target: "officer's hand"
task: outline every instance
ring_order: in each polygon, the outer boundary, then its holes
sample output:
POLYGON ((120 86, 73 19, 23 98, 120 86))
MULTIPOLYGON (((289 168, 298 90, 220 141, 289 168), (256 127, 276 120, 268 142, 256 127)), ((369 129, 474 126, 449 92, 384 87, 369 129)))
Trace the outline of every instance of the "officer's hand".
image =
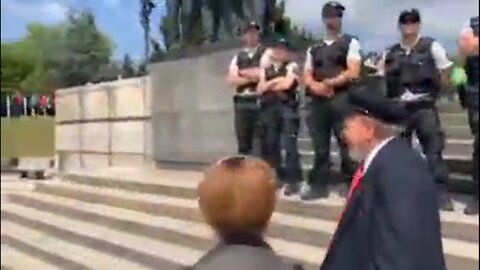
POLYGON ((317 82, 311 86, 311 89, 315 95, 320 96, 329 97, 333 96, 334 92, 334 89, 331 87, 325 84, 320 82, 317 82))

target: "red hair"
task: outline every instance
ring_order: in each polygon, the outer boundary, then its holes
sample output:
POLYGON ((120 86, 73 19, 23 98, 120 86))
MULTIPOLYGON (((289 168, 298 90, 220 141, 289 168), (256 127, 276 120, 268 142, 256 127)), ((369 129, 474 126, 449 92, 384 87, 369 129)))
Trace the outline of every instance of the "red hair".
POLYGON ((239 156, 221 160, 204 173, 204 178, 199 184, 198 189, 199 205, 206 222, 214 228, 219 234, 224 236, 230 234, 248 232, 263 232, 267 226, 273 213, 276 200, 275 186, 272 172, 268 164, 256 158, 239 156))

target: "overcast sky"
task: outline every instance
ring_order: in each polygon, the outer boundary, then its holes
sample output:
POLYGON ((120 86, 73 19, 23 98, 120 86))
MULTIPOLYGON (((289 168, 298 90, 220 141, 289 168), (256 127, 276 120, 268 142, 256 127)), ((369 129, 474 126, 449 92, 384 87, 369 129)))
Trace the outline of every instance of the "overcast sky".
MULTIPOLYGON (((396 23, 398 13, 403 9, 415 7, 420 9, 424 21, 423 30, 424 34, 434 37, 444 44, 452 51, 455 46, 455 37, 470 16, 478 15, 479 4, 478 0, 349 0, 340 0, 347 8, 344 27, 345 31, 358 36, 366 50, 380 50, 392 43, 398 38, 396 23)), ((139 8, 138 0, 1 0, 1 40, 13 40, 21 38, 25 33, 25 27, 28 23, 37 22, 48 24, 57 23, 65 18, 65 13, 69 7, 90 8, 96 15, 99 28, 110 36, 116 44, 116 56, 120 57, 127 52, 135 58, 141 57, 143 48, 142 41, 142 30, 139 24, 138 16, 139 8)), ((296 23, 316 32, 321 31, 321 24, 320 15, 322 5, 327 1, 321 0, 287 0, 287 13, 296 23)), ((165 13, 163 6, 154 11, 152 21, 156 24, 151 27, 156 31, 159 18, 165 13)))

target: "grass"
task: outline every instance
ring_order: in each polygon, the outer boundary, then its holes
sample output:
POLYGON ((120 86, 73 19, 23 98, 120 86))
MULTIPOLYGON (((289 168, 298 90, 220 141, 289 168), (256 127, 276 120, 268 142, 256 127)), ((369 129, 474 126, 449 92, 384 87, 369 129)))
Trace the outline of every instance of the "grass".
POLYGON ((8 158, 33 157, 54 157, 54 119, 49 117, 45 118, 41 117, 37 118, 29 117, 24 117, 20 118, 1 118, 1 158, 8 158))

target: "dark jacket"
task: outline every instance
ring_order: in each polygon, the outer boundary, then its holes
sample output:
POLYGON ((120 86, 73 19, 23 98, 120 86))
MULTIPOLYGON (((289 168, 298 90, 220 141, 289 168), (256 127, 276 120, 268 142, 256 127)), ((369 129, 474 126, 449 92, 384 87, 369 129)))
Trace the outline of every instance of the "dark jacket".
POLYGON ((201 258, 194 266, 185 268, 185 270, 302 270, 303 268, 297 265, 290 265, 277 256, 267 243, 262 240, 261 238, 250 235, 237 235, 224 241, 201 258))
POLYGON ((437 204, 436 191, 432 177, 429 172, 426 162, 403 139, 395 138, 389 142, 377 153, 364 175, 358 188, 354 191, 332 240, 330 248, 320 270, 424 270, 429 269, 446 270, 443 254, 441 238, 440 221, 437 204))

